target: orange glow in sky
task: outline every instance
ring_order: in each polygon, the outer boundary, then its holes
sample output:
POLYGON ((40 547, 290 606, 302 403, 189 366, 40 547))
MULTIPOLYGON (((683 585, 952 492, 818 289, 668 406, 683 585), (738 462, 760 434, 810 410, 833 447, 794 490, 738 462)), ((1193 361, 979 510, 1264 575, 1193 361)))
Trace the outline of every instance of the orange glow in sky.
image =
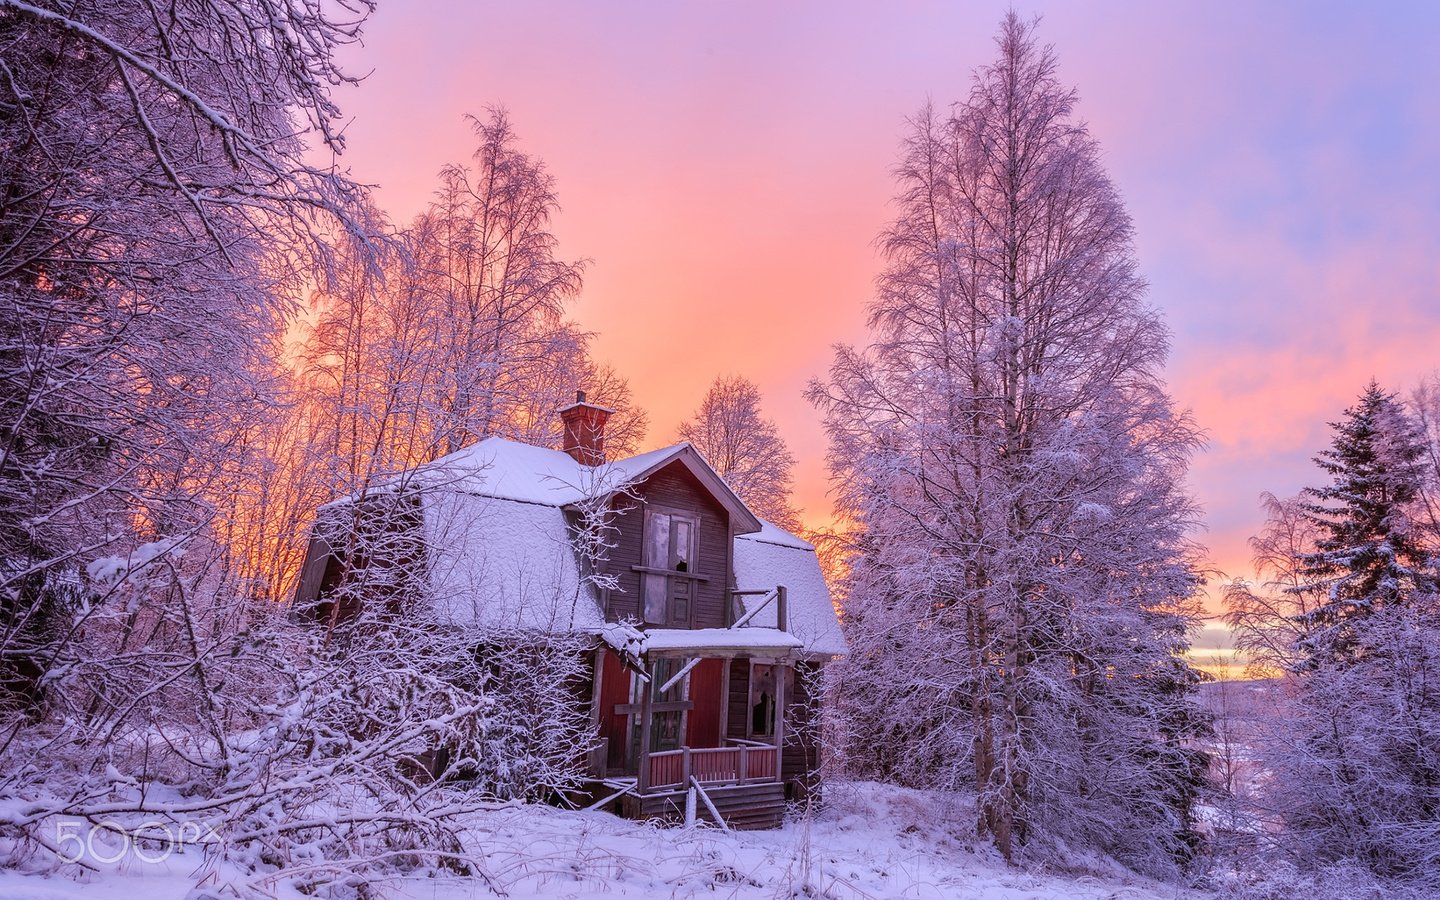
MULTIPOLYGON (((826 374, 835 342, 864 342, 864 304, 881 263, 872 242, 889 217, 890 174, 906 118, 930 97, 941 107, 968 92, 970 71, 993 56, 991 38, 1008 4, 724 3, 382 4, 350 66, 370 78, 339 96, 352 121, 346 162, 396 221, 405 222, 427 203, 441 165, 468 159, 474 147, 464 115, 504 104, 526 150, 547 162, 564 208, 555 225, 563 256, 592 260, 574 317, 599 334, 597 354, 623 372, 653 421, 648 443, 667 443, 717 374, 740 373, 756 381, 798 460, 797 501, 812 526, 828 520, 823 432, 801 393, 808 379, 826 374)), ((1328 442, 1328 428, 1372 376, 1403 392, 1440 365, 1440 81, 1440 58, 1425 41, 1440 23, 1440 6, 1334 9, 1316 4, 1039 4, 1021 9, 1043 14, 1040 36, 1057 46, 1063 80, 1080 89, 1080 107, 1134 216, 1141 266, 1173 332, 1169 384, 1211 438, 1192 470, 1192 486, 1208 512, 1205 542, 1218 569, 1234 577, 1250 572, 1246 538, 1260 527, 1259 492, 1291 493, 1319 477, 1308 459, 1328 442)))

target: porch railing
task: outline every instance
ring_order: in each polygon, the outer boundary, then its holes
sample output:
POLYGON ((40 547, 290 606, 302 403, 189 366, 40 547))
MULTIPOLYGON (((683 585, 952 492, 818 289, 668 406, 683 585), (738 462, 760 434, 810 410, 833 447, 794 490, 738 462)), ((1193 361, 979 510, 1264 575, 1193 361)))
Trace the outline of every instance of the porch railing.
POLYGON ((648 784, 651 789, 663 789, 688 784, 691 776, 701 783, 719 783, 734 784, 773 781, 778 777, 778 754, 776 746, 741 746, 714 748, 682 748, 678 750, 651 753, 648 757, 649 773, 648 784))

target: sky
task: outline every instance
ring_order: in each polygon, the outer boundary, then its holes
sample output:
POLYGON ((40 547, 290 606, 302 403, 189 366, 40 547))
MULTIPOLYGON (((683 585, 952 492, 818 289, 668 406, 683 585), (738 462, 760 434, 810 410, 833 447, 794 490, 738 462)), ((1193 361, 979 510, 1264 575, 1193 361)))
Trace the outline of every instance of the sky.
MULTIPOLYGON (((526 150, 546 162, 564 208, 554 224, 562 256, 591 260, 573 317, 597 334, 596 355, 620 369, 651 416, 650 444, 667 444, 718 374, 743 374, 756 382, 797 459, 796 498, 811 526, 829 521, 824 436, 817 414, 801 397, 807 381, 827 373, 836 343, 865 343, 864 309, 881 263, 873 240, 893 215, 891 177, 906 119, 929 99, 942 108, 967 94, 973 70, 994 57, 993 37, 1008 4, 951 2, 497 3, 382 0, 360 47, 346 53, 352 70, 369 76, 337 96, 349 118, 345 162, 398 223, 426 205, 443 164, 467 161, 476 146, 465 117, 503 104, 526 150)), ((1291 494, 1320 478, 1310 458, 1329 442, 1329 428, 1372 377, 1391 390, 1408 391, 1440 361, 1440 3, 1059 2, 1015 5, 1021 15, 1040 15, 1039 36, 1058 51, 1060 78, 1080 91, 1079 115, 1087 122, 1135 222, 1137 259, 1173 335, 1167 379, 1177 404, 1192 411, 1209 442, 1192 466, 1190 485, 1207 512, 1201 535, 1220 580, 1251 573, 1246 539, 1261 526, 1260 493, 1291 494)))

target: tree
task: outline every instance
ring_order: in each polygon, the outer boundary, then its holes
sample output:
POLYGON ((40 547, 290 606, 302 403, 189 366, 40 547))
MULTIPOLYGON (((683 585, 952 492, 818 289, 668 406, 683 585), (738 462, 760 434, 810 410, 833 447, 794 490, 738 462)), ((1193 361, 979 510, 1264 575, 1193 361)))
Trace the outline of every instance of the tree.
POLYGON ((207 530, 222 497, 254 460, 253 437, 277 385, 272 353, 292 309, 287 299, 301 276, 299 264, 323 261, 325 246, 313 238, 320 227, 359 231, 350 213, 361 192, 333 168, 309 164, 303 137, 336 154, 344 147, 329 87, 352 80, 335 61, 336 49, 357 40, 368 3, 319 5, 299 0, 177 1, 162 13, 146 2, 66 3, 0 1, 0 257, 0 558, 0 663, 24 690, 84 624, 71 619, 85 563, 97 555, 207 530))
POLYGON ((795 461, 773 421, 761 414, 761 394, 756 384, 741 376, 716 378, 693 416, 678 427, 678 438, 692 444, 745 503, 761 517, 792 531, 800 529, 799 515, 790 502, 792 471, 795 461))
POLYGON ((322 441, 333 469, 332 488, 340 494, 361 493, 373 478, 386 478, 493 435, 558 448, 563 437, 556 410, 571 401, 578 386, 617 411, 610 430, 616 452, 633 448, 644 434, 645 414, 632 403, 628 386, 614 371, 596 362, 589 349, 594 336, 564 318, 582 283, 583 263, 561 261, 548 221, 559 206, 553 180, 541 162, 522 151, 505 111, 492 110, 487 120, 473 122, 479 143, 473 167, 445 166, 434 201, 408 228, 394 234, 391 248, 378 259, 341 252, 333 276, 312 296, 317 321, 305 344, 301 392, 328 434, 322 441))
POLYGON ((897 170, 899 216, 880 239, 887 263, 868 313, 872 341, 865 352, 840 347, 828 384, 813 384, 809 395, 825 414, 839 509, 849 520, 852 554, 842 602, 852 654, 839 670, 838 700, 855 714, 864 757, 897 760, 906 779, 926 786, 973 786, 979 793, 979 827, 1009 857, 1034 838, 1100 847, 1141 868, 1165 870, 1194 847, 1190 808, 1205 766, 1189 742, 1207 726, 1192 692, 1199 675, 1182 659, 1200 577, 1188 533, 1197 511, 1180 483, 1199 435, 1166 395, 1158 373, 1168 350, 1165 329, 1147 304, 1133 255, 1131 222, 1101 165, 1098 145, 1074 116, 1075 94, 1057 80, 1053 50, 1036 44, 1032 28, 1011 12, 1001 25, 997 61, 977 71, 970 96, 943 119, 928 107, 915 118, 897 170), (945 749, 927 760, 924 747, 937 744, 945 749))
POLYGON ((1383 877, 1408 879, 1431 891, 1440 886, 1440 653, 1440 583, 1436 569, 1436 537, 1426 495, 1428 472, 1423 430, 1395 398, 1371 382, 1334 428, 1333 442, 1315 461, 1331 481, 1284 502, 1267 496, 1268 523, 1262 535, 1252 541, 1263 585, 1233 584, 1226 589, 1227 617, 1240 645, 1264 670, 1283 679, 1286 704, 1259 746, 1267 778, 1260 802, 1281 827, 1280 848, 1306 869, 1354 862, 1383 877))
POLYGON ((1416 591, 1431 592, 1436 586, 1427 527, 1413 518, 1420 506, 1427 453, 1423 434, 1393 395, 1384 393, 1373 380, 1340 422, 1331 424, 1336 433, 1332 445, 1314 460, 1332 478, 1331 485, 1303 490, 1301 509, 1317 531, 1313 548, 1298 555, 1299 573, 1306 580, 1290 590, 1325 595, 1325 599, 1304 614, 1311 631, 1305 649, 1312 654, 1347 654, 1358 652, 1355 620, 1386 606, 1403 605, 1416 591))

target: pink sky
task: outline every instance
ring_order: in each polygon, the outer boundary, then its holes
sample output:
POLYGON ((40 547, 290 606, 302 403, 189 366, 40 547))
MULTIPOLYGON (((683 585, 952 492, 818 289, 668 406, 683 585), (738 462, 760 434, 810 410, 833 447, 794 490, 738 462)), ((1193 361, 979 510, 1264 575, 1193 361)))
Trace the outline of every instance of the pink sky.
MULTIPOLYGON (((815 525, 828 519, 823 432, 801 393, 808 379, 825 374, 835 342, 864 342, 863 309, 880 263, 871 242, 889 217, 890 176, 904 119, 929 98, 941 106, 965 96, 971 70, 992 57, 991 37, 1007 5, 939 3, 392 3, 372 19, 352 68, 374 73, 340 98, 350 116, 348 163, 397 221, 406 221, 426 204, 441 165, 469 158, 474 146, 463 115, 504 104, 527 150, 548 163, 565 209, 555 225, 565 256, 593 260, 575 317, 600 335, 597 352, 623 372, 652 417, 651 443, 667 443, 717 373, 742 373, 755 380, 798 459, 797 500, 815 525)), ((1079 87, 1081 106, 1136 222, 1140 263, 1173 331, 1171 391, 1209 433, 1211 443, 1192 468, 1192 486, 1207 511, 1206 543, 1216 567, 1233 576, 1250 572, 1245 539, 1260 526, 1259 492, 1292 493, 1318 477, 1308 459, 1329 440, 1327 428, 1371 377, 1403 391, 1440 365, 1440 58, 1440 5, 1387 5, 1384 10, 1293 4, 1040 3, 1041 38, 1057 45, 1063 79, 1079 87)))

